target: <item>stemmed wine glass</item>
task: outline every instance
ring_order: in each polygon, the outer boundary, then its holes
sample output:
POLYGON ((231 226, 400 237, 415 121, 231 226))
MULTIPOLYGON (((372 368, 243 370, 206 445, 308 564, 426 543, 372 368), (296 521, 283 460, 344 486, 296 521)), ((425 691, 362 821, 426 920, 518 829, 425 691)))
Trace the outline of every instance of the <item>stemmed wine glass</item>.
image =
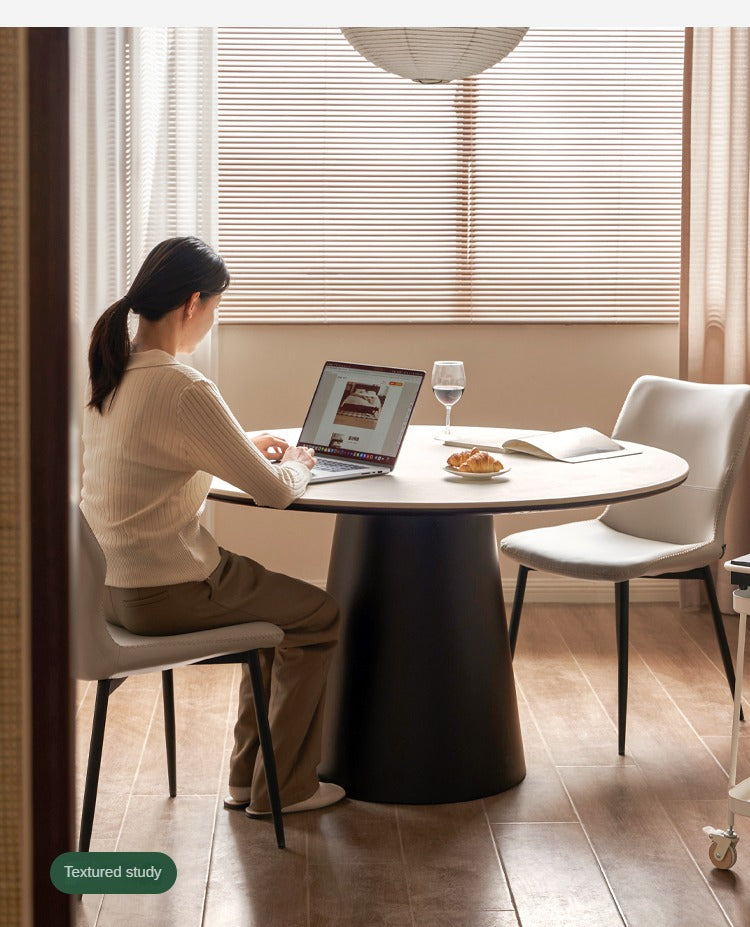
POLYGON ((436 361, 433 366, 432 375, 432 387, 435 397, 446 409, 445 431, 443 437, 448 437, 450 433, 450 422, 451 408, 460 400, 466 385, 466 379, 463 362, 459 361, 436 361))

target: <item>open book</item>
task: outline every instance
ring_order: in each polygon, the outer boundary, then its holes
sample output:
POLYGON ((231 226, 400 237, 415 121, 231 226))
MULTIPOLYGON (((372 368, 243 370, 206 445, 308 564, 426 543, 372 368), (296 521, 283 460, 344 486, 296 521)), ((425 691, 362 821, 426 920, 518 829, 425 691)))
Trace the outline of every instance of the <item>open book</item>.
POLYGON ((638 448, 626 447, 594 429, 589 427, 579 427, 555 432, 546 432, 505 440, 500 448, 504 451, 524 453, 539 457, 572 463, 577 462, 637 454, 642 452, 638 448))
POLYGON ((470 432, 459 432, 447 438, 440 438, 445 445, 482 449, 497 452, 503 451, 515 453, 524 453, 543 458, 573 463, 622 456, 632 455, 641 453, 640 448, 622 445, 591 427, 579 427, 555 432, 521 432, 507 437, 509 429, 504 429, 495 434, 474 434, 470 432))

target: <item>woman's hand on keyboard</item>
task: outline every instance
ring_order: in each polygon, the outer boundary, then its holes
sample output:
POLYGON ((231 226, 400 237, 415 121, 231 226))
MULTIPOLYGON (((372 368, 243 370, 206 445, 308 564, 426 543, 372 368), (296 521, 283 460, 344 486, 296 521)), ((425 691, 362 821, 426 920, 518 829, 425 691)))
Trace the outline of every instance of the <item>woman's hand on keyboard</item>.
POLYGON ((290 460, 294 460, 304 464, 308 469, 312 470, 316 462, 315 454, 309 448, 300 446, 289 446, 282 456, 282 462, 290 460))
POLYGON ((290 445, 282 438, 266 433, 260 433, 249 437, 252 442, 268 460, 279 460, 290 445))

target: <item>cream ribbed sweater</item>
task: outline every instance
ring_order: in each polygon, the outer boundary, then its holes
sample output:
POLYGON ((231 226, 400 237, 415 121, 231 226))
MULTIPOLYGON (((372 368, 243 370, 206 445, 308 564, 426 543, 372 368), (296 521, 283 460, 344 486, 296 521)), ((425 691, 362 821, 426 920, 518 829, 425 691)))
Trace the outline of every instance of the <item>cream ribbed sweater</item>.
POLYGON ((298 461, 272 466, 250 440, 213 383, 166 352, 154 350, 133 354, 113 400, 105 400, 103 415, 91 407, 85 410, 83 428, 83 483, 81 508, 106 556, 108 585, 129 588, 172 584, 205 579, 219 563, 218 544, 199 521, 214 474, 250 494, 257 504, 282 509, 303 493, 311 473, 298 461))

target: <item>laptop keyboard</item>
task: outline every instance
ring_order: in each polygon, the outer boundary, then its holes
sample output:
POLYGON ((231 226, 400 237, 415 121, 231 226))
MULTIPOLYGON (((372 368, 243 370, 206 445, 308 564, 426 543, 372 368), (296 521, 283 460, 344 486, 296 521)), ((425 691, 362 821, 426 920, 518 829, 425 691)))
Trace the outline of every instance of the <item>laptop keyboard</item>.
POLYGON ((327 459, 318 458, 314 469, 321 471, 336 472, 351 470, 361 469, 361 465, 357 464, 347 463, 342 461, 327 459))

